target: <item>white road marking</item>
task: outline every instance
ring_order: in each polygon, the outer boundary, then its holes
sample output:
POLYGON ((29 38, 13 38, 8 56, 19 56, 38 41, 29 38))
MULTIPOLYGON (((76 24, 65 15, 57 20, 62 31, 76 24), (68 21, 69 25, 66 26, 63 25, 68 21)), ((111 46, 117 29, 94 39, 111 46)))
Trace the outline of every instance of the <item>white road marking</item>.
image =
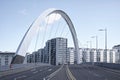
POLYGON ((61 67, 49 75, 42 79, 44 79, 49 80, 57 74, 63 67, 62 65, 61 67))
POLYGON ((34 74, 38 72, 39 71, 36 71, 32 73, 34 73, 34 74))
POLYGON ((37 69, 33 69, 30 71, 35 71, 37 69))
POLYGON ((26 77, 25 75, 21 76, 18 77, 13 79, 15 80, 26 77))

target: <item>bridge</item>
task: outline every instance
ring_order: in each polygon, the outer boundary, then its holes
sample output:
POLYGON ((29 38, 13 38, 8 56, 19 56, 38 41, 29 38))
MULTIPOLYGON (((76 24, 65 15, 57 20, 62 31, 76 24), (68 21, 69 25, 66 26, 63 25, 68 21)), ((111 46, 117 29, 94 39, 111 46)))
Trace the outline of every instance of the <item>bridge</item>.
MULTIPOLYGON (((75 30, 75 28, 70 18, 64 11, 55 9, 48 9, 39 16, 31 25, 25 34, 22 40, 19 45, 15 55, 14 56, 11 62, 10 68, 8 70, 2 71, 0 73, 0 80, 22 80, 20 79, 27 80, 120 80, 120 72, 119 68, 112 67, 108 67, 111 65, 112 66, 116 64, 110 64, 109 66, 105 65, 108 63, 94 63, 94 65, 90 65, 93 63, 83 63, 81 62, 82 60, 79 49, 77 34, 75 30), (76 59, 76 64, 72 64, 64 63, 60 65, 51 65, 47 63, 30 63, 26 63, 26 58, 27 58, 26 54, 30 43, 33 37, 38 34, 40 29, 41 29, 41 25, 46 17, 51 16, 49 15, 55 14, 53 13, 61 15, 64 20, 68 26, 70 32, 72 37, 75 49, 77 60, 76 59), (15 67, 17 66, 22 66, 20 67, 15 67)), ((118 64, 117 66, 119 66, 118 64)))
POLYGON ((0 77, 1 80, 22 80, 20 79, 27 80, 118 80, 120 79, 119 75, 120 77, 120 71, 118 70, 102 67, 96 66, 85 64, 79 64, 74 65, 57 65, 59 66, 45 65, 43 66, 37 65, 31 68, 29 68, 26 66, 27 68, 24 67, 24 70, 20 68, 19 69, 15 69, 3 72, 0 73, 1 76, 0 77))

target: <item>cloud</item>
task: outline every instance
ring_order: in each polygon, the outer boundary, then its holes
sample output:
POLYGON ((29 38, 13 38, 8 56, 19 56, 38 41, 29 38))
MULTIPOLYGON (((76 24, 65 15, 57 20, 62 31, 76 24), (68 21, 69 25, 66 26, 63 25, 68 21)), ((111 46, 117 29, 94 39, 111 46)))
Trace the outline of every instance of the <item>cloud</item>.
POLYGON ((61 15, 59 14, 54 13, 52 14, 47 17, 46 16, 45 22, 49 24, 51 24, 56 21, 60 19, 61 17, 61 15))
POLYGON ((28 15, 27 10, 25 9, 21 9, 23 10, 18 11, 18 13, 24 15, 28 15))

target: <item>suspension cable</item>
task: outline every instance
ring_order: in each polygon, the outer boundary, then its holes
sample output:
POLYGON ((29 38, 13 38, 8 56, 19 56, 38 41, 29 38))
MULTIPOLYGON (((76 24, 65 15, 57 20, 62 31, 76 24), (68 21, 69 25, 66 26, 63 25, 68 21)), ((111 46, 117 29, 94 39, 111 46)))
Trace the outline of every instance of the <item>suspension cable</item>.
POLYGON ((48 16, 47 21, 45 27, 45 31, 43 35, 42 45, 41 46, 45 45, 44 44, 46 33, 47 28, 49 19, 49 18, 48 16))
POLYGON ((36 51, 37 43, 38 43, 39 35, 40 28, 39 26, 37 37, 36 35, 36 39, 34 51, 36 51))
MULTIPOLYGON (((48 39, 50 39, 53 28, 52 28, 54 25, 52 22, 51 26, 49 35, 48 39)), ((53 20, 53 22, 54 22, 56 18, 57 13, 56 12, 53 20)))
POLYGON ((60 26, 60 21, 57 26, 58 26, 54 35, 56 38, 56 35, 60 26))
MULTIPOLYGON (((42 48, 43 43, 43 39, 42 41, 44 35, 42 35, 40 43, 40 48, 42 48)), ((44 28, 44 22, 42 22, 41 25, 41 27, 44 28)), ((44 30, 45 29, 43 29, 43 30, 44 30)))
POLYGON ((69 31, 68 29, 64 37, 68 36, 69 32, 69 31))
POLYGON ((60 34, 61 38, 65 29, 66 23, 63 27, 61 32, 60 34))

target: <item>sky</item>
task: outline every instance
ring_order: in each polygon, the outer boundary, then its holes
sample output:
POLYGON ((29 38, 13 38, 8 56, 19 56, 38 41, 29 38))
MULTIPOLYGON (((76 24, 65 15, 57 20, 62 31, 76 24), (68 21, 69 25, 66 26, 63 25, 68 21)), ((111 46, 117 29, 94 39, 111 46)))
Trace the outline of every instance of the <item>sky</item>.
MULTIPOLYGON (((104 31, 99 31, 99 29, 107 29, 107 45, 108 49, 110 49, 115 45, 116 45, 120 44, 120 36, 119 38, 120 30, 120 0, 0 0, 0 51, 10 51, 15 52, 17 49, 25 33, 34 20, 41 14, 46 10, 50 8, 54 8, 62 10, 67 13, 72 21, 76 31, 79 42, 79 46, 82 47, 90 47, 90 43, 87 43, 87 41, 91 41, 92 43, 92 47, 95 48, 95 38, 90 38, 93 36, 98 36, 98 48, 100 48, 104 49, 105 37, 104 39, 105 35, 104 31)), ((73 46, 73 44, 71 44, 72 39, 69 39, 69 42, 68 42, 70 46, 73 46)), ((44 33, 40 33, 41 37, 43 36, 44 33)), ((64 25, 64 21, 62 19, 63 23, 60 26, 64 25)), ((40 39, 42 42, 42 38, 40 39)), ((61 28, 58 29, 62 29, 62 26, 61 28)), ((58 22, 55 23, 58 24, 58 22)), ((41 31, 44 32, 44 31, 45 30, 41 31)), ((51 34, 49 33, 48 33, 46 34, 51 34)))

